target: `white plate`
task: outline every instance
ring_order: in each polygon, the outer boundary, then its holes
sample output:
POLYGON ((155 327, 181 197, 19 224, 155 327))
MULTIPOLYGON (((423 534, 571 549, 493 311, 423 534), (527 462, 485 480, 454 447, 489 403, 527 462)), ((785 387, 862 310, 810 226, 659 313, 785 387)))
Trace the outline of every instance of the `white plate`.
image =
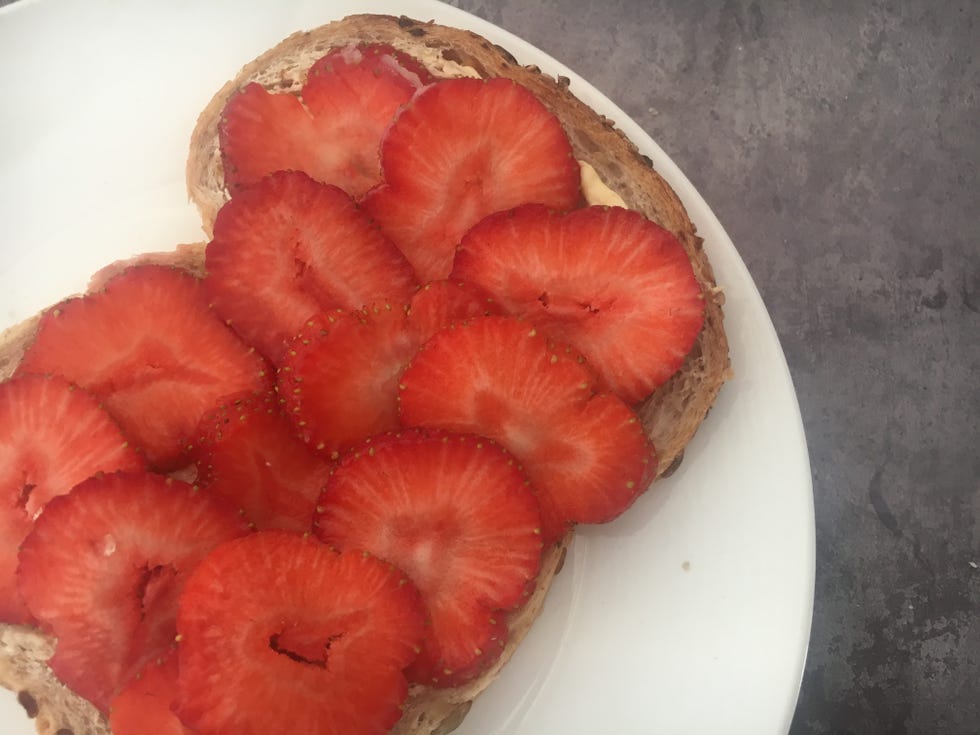
MULTIPOLYGON (((0 10, 0 325, 10 325, 85 285, 89 275, 113 259, 201 238, 196 211, 186 201, 183 174, 188 137, 197 116, 214 91, 246 62, 291 32, 355 12, 390 12, 471 28, 508 49, 522 61, 571 78, 573 91, 598 111, 615 120, 678 191, 704 239, 718 279, 727 292, 726 320, 736 378, 725 388, 675 476, 660 483, 617 523, 581 532, 537 624, 499 680, 477 701, 458 735, 518 733, 786 733, 792 719, 809 635, 814 571, 814 530, 810 474, 800 415, 788 370, 770 319, 739 255, 711 210, 665 153, 616 106, 568 69, 515 36, 456 9, 427 0, 325 3, 315 0, 210 3, 23 0, 0 10)), ((0 697, 0 730, 9 735, 27 735, 34 731, 9 692, 0 697)))

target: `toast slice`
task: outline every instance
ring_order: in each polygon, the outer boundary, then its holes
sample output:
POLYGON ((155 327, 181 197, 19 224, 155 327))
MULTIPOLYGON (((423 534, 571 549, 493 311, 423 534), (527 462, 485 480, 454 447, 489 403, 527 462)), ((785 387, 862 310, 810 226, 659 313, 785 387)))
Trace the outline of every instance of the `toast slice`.
MULTIPOLYGON (((588 164, 628 206, 673 232, 684 245, 706 299, 704 327, 680 371, 639 407, 639 413, 659 455, 658 477, 672 472, 730 373, 728 346, 723 324, 723 297, 694 226, 675 192, 621 131, 570 93, 568 79, 550 77, 533 66, 522 66, 508 51, 471 32, 401 17, 358 14, 307 32, 296 33, 248 64, 218 92, 200 116, 192 135, 187 170, 188 193, 201 212, 203 229, 209 237, 217 212, 228 198, 218 144, 218 124, 225 104, 240 87, 254 81, 275 92, 301 89, 308 67, 329 50, 360 42, 386 43, 416 58, 436 77, 469 76, 510 78, 532 91, 561 121, 579 160, 588 164)), ((16 692, 41 734, 104 735, 110 729, 96 709, 63 686, 43 663, 53 652, 53 641, 29 628, 0 624, 0 684, 16 692)), ((560 568, 572 534, 545 554, 536 592, 510 620, 511 637, 503 654, 492 668, 465 686, 442 691, 415 685, 405 706, 405 714, 392 732, 402 735, 425 735, 450 732, 461 722, 471 703, 496 677, 541 611, 549 586, 560 568)), ((35 317, 0 334, 0 380, 9 377, 32 337, 37 321, 35 317)), ((203 246, 190 244, 169 253, 142 256, 141 260, 173 263, 199 274, 203 267, 203 246)))
POLYGON ((533 66, 522 66, 510 53, 473 32, 400 17, 358 14, 310 31, 295 33, 242 68, 238 75, 223 86, 201 114, 192 135, 186 175, 189 195, 200 211, 206 236, 210 237, 217 212, 229 197, 224 181, 217 133, 222 111, 231 97, 249 82, 257 82, 270 91, 281 92, 302 88, 310 65, 332 49, 359 42, 385 43, 417 59, 436 77, 469 76, 510 78, 530 90, 558 117, 570 139, 577 159, 591 165, 603 183, 621 197, 627 206, 674 233, 683 243, 705 295, 705 325, 683 368, 642 406, 641 413, 660 456, 660 473, 676 461, 702 421, 729 373, 728 345, 723 326, 723 298, 695 228, 677 195, 625 135, 570 92, 568 79, 550 77, 533 66))

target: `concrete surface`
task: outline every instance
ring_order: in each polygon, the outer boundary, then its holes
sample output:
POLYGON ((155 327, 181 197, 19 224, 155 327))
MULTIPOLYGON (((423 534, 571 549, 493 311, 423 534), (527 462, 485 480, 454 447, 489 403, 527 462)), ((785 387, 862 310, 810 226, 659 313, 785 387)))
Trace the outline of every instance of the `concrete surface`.
POLYGON ((816 599, 809 657, 792 734, 905 733, 964 735, 980 733, 980 539, 977 522, 980 511, 980 183, 980 65, 980 2, 692 1, 546 2, 453 0, 456 5, 510 30, 575 69, 631 115, 674 159, 713 208, 747 263, 771 312, 797 388, 811 454, 816 509, 817 553, 816 599))

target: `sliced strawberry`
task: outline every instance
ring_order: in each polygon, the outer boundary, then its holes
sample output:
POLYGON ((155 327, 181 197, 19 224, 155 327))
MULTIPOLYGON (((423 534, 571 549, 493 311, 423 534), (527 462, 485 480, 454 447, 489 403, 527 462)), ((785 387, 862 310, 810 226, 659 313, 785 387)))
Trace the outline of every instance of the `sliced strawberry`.
MULTIPOLYGON (((414 57, 384 43, 357 43, 333 50, 313 64, 308 73, 308 80, 303 90, 304 102, 318 114, 325 112, 337 115, 344 114, 333 100, 343 94, 354 95, 363 102, 369 93, 378 94, 378 90, 370 90, 363 86, 370 83, 366 75, 402 78, 416 90, 436 80, 429 71, 414 57), (324 101, 319 98, 329 92, 328 99, 324 101), (352 91, 350 86, 361 87, 352 91), (322 82, 327 86, 318 86, 322 82)), ((393 79, 387 79, 384 83, 391 83, 393 79)))
POLYGON ((300 172, 278 172, 240 193, 221 208, 215 221, 214 238, 206 248, 206 288, 215 310, 239 335, 274 361, 280 358, 285 347, 312 314, 333 308, 358 309, 385 298, 405 304, 417 288, 414 272, 399 250, 377 230, 343 190, 319 183, 300 172))
POLYGON ((49 663, 57 677, 105 713, 113 694, 149 662, 167 650, 174 640, 177 598, 189 572, 214 545, 245 533, 248 529, 232 508, 182 482, 147 473, 117 473, 89 478, 69 493, 52 499, 23 543, 19 557, 18 584, 28 608, 45 629, 58 639, 56 651, 49 663))
POLYGON ((232 333, 209 310, 199 280, 182 271, 164 266, 134 266, 106 283, 102 291, 65 301, 44 313, 36 336, 18 368, 18 373, 57 373, 94 393, 136 446, 144 450, 150 466, 162 470, 176 469, 182 461, 184 448, 202 414, 222 395, 268 386, 267 364, 232 333))
POLYGON ((278 378, 279 391, 301 437, 318 451, 334 456, 368 436, 399 427, 397 407, 399 377, 422 343, 436 331, 453 322, 490 311, 494 306, 477 288, 465 284, 436 282, 425 287, 412 298, 407 310, 386 304, 357 312, 332 312, 311 318, 283 357, 278 378))
POLYGON ((333 312, 311 318, 285 354, 278 376, 278 389, 301 438, 316 450, 334 456, 367 436, 397 427, 397 384, 402 371, 416 351, 419 343, 407 329, 404 308, 387 306, 359 312, 333 312))
POLYGON ((205 415, 199 428, 199 439, 192 452, 198 468, 197 484, 208 492, 220 496, 236 507, 259 529, 276 528, 307 532, 311 526, 315 502, 330 472, 331 465, 316 455, 295 434, 275 392, 241 394, 225 400, 214 410, 205 415))
POLYGON ((113 735, 193 735, 192 731, 184 726, 171 708, 177 693, 177 655, 175 647, 159 659, 150 661, 138 675, 129 681, 112 700, 109 712, 109 724, 113 735))
POLYGON ((410 303, 408 314, 409 329, 414 332, 420 345, 436 332, 454 322, 467 320, 474 317, 502 313, 499 307, 481 288, 457 279, 451 280, 438 280, 425 284, 413 297, 410 303))
POLYGON ((358 550, 339 554, 317 540, 282 531, 262 531, 218 547, 202 562, 189 581, 179 604, 178 627, 180 635, 177 713, 194 732, 239 734, 300 733, 307 735, 382 735, 399 719, 408 688, 403 670, 415 657, 424 629, 424 609, 418 592, 402 572, 358 550))
POLYGON ((20 545, 49 500, 70 490, 76 484, 99 472, 144 469, 144 460, 127 442, 118 426, 91 395, 58 377, 27 375, 0 383, 0 538, 0 621, 11 623, 30 623, 32 619, 17 590, 16 580, 17 556, 20 545))
POLYGON ((656 457, 636 414, 613 394, 594 394, 595 377, 574 350, 551 342, 532 326, 515 318, 489 316, 437 333, 421 349, 401 378, 400 413, 403 424, 482 434, 496 440, 518 458, 540 496, 544 543, 552 543, 563 535, 571 524, 607 522, 624 511, 652 480, 656 457))
POLYGON ((498 658, 508 635, 503 614, 521 603, 539 571, 541 553, 540 516, 537 501, 525 477, 510 454, 483 437, 411 430, 402 433, 373 438, 343 458, 326 486, 318 504, 315 532, 323 541, 342 549, 364 549, 406 571, 421 592, 432 621, 419 658, 409 671, 413 680, 427 685, 452 686, 466 682, 498 658))
POLYGON ((381 180, 379 146, 384 132, 397 112, 430 78, 423 68, 408 57, 384 45, 360 45, 332 51, 313 65, 301 94, 302 101, 291 93, 274 94, 255 83, 249 84, 229 100, 223 112, 219 132, 226 186, 234 194, 242 186, 256 182, 266 175, 279 170, 301 170, 320 181, 338 186, 357 198, 381 180))
POLYGON ((561 210, 575 206, 580 199, 579 168, 560 122, 529 91, 508 79, 487 80, 455 79, 435 83, 420 92, 398 117, 382 141, 382 161, 385 183, 368 194, 363 203, 366 210, 406 255, 423 281, 445 278, 451 271, 454 250, 463 234, 486 215, 533 201, 561 210))
POLYGON ((599 375, 603 386, 631 403, 643 399, 680 367, 696 339, 703 322, 704 301, 687 254, 675 236, 635 212, 613 207, 591 207, 561 215, 536 204, 489 216, 465 234, 454 262, 453 276, 472 281, 492 295, 507 313, 521 315, 582 352, 599 375))

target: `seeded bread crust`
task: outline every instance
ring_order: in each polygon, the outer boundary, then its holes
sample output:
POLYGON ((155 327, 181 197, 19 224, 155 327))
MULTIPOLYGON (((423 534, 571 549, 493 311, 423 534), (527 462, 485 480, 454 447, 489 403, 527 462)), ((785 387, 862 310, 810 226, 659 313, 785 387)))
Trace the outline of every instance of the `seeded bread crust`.
MULTIPOLYGON (((578 158, 592 165, 605 183, 622 197, 627 205, 676 234, 688 253, 705 297, 705 325, 681 370, 637 409, 658 452, 658 477, 674 471, 686 447, 731 373, 722 312, 723 299, 697 233, 678 197, 637 148, 607 119, 599 115, 569 92, 567 79, 550 77, 533 66, 523 66, 507 51, 468 31, 392 16, 358 15, 306 32, 294 34, 253 61, 219 91, 200 116, 192 136, 187 169, 187 191, 201 213, 204 232, 210 237, 216 213, 229 197, 224 185, 217 131, 222 110, 232 94, 249 82, 258 82, 271 91, 298 93, 310 65, 330 50, 357 42, 385 42, 421 61, 435 77, 454 76, 472 70, 481 77, 508 77, 530 89, 562 122, 578 158)), ((106 721, 93 707, 62 685, 44 663, 53 652, 53 640, 31 629, 0 624, 0 684, 17 692, 41 735, 111 735, 106 721)), ((404 716, 392 732, 396 735, 444 735, 459 725, 473 701, 497 676, 542 610, 548 590, 563 561, 572 534, 545 553, 537 589, 524 606, 509 619, 510 639, 497 664, 467 686, 442 691, 415 685, 411 690, 404 716)), ((9 378, 35 333, 39 315, 0 334, 0 379, 9 378)), ((172 264, 202 275, 203 244, 181 246, 173 252, 139 256, 136 260, 172 264)), ((96 289, 122 265, 116 264, 95 275, 90 288, 96 289)))

